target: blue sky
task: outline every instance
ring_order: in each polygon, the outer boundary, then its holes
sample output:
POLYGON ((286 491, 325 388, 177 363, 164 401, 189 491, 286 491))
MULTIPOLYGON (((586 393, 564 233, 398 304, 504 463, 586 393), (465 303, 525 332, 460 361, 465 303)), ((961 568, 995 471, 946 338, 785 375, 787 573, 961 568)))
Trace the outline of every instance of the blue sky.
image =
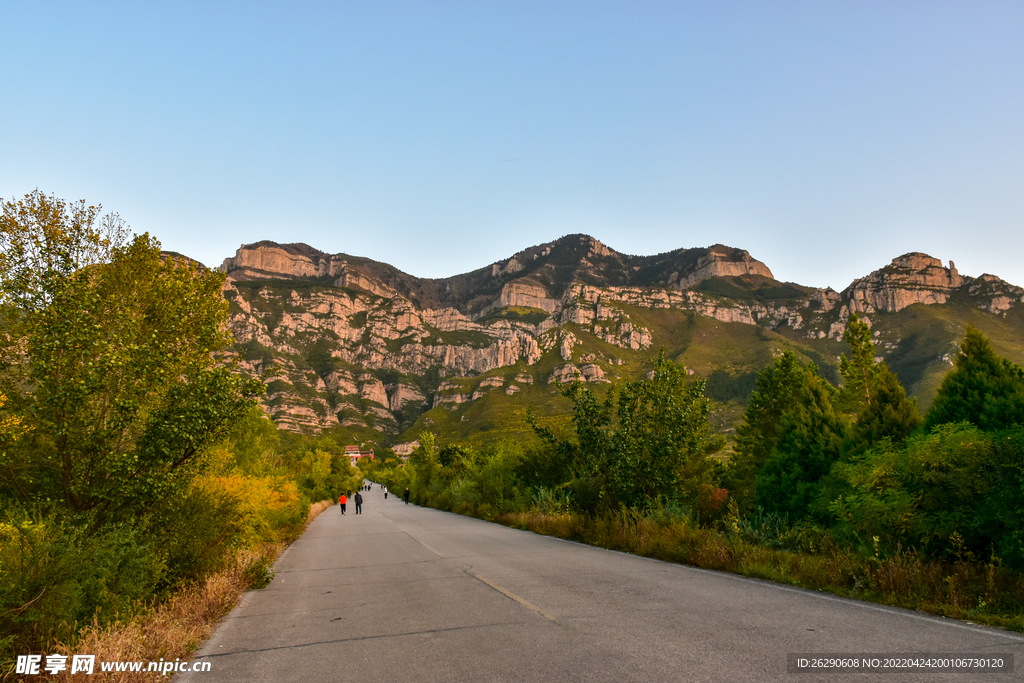
POLYGON ((0 194, 7 200, 34 190, 101 204, 172 249, 216 266, 242 244, 268 239, 375 258, 422 277, 442 277, 479 268, 526 247, 577 232, 589 233, 622 253, 647 254, 720 243, 747 249, 780 279, 839 289, 908 250, 954 260, 963 274, 991 272, 1024 286, 1024 2, 871 2, 530 2, 382 2, 357 3, 19 2, 5 6, 0 89, 0 194))

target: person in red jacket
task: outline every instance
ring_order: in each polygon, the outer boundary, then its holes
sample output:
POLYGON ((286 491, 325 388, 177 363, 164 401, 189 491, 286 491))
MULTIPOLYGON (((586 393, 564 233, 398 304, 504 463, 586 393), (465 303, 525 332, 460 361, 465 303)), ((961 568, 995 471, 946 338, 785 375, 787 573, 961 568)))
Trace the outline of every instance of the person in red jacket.
POLYGON ((340 510, 342 515, 345 515, 346 509, 347 498, 345 494, 341 494, 339 500, 340 510))

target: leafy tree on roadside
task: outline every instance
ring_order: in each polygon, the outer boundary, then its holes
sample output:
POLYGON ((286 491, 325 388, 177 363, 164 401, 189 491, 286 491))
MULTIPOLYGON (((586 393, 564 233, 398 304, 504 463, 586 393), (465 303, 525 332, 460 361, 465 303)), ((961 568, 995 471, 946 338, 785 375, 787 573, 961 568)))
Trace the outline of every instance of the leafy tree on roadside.
POLYGON ((417 500, 429 493, 432 485, 440 479, 441 471, 441 465, 438 460, 438 456, 433 433, 424 430, 419 436, 419 445, 410 455, 407 469, 410 476, 409 484, 413 498, 417 500))
POLYGON ((563 394, 573 401, 573 421, 578 435, 575 442, 559 438, 545 428, 533 425, 538 434, 552 446, 556 454, 570 462, 574 481, 572 489, 579 505, 592 511, 605 507, 646 507, 662 500, 696 500, 702 489, 716 484, 715 466, 706 456, 721 447, 721 439, 712 438, 708 421, 709 403, 703 392, 704 380, 687 382, 684 370, 661 355, 649 380, 622 383, 616 395, 612 391, 603 402, 578 379, 563 389, 563 394))
POLYGON ((836 466, 835 473, 849 487, 830 504, 838 531, 867 546, 875 536, 884 549, 913 548, 929 553, 956 557, 968 552, 987 560, 992 552, 1012 566, 1024 568, 1024 511, 1019 504, 1024 488, 1024 430, 987 433, 974 426, 963 422, 940 425, 930 432, 914 434, 901 446, 886 440, 866 452, 836 466))
POLYGON ((559 464, 556 470, 567 473, 569 486, 579 507, 588 511, 594 511, 608 505, 607 495, 609 484, 610 469, 613 465, 613 436, 611 426, 614 404, 614 389, 610 390, 603 402, 577 378, 567 386, 559 385, 563 395, 572 401, 573 409, 572 421, 577 437, 575 441, 564 439, 536 422, 531 412, 527 412, 527 420, 536 433, 547 445, 551 459, 559 464))
POLYGON ((448 473, 454 474, 464 469, 466 460, 472 457, 472 450, 466 446, 455 444, 449 444, 438 450, 438 461, 442 468, 448 473))
POLYGON ((253 401, 263 386, 258 380, 243 380, 213 358, 230 340, 224 326, 227 308, 220 294, 222 276, 185 260, 161 256, 159 244, 146 234, 127 240, 127 230, 115 215, 96 225, 98 208, 64 202, 36 191, 22 200, 3 203, 0 233, 0 388, 7 395, 11 412, 33 429, 0 452, 0 497, 17 499, 28 506, 57 504, 70 511, 92 515, 95 526, 128 515, 135 517, 184 491, 201 468, 208 448, 253 401))
POLYGON ((224 325, 228 311, 221 295, 222 276, 187 260, 162 255, 158 243, 147 235, 131 237, 116 214, 99 219, 99 208, 63 201, 36 191, 17 201, 2 202, 0 220, 0 392, 6 399, 0 421, 0 615, 0 657, 39 649, 55 639, 70 641, 79 625, 97 619, 100 625, 152 599, 156 593, 218 566, 232 542, 240 505, 253 502, 253 490, 293 517, 304 518, 296 491, 270 491, 271 482, 237 475, 201 480, 202 472, 231 460, 223 452, 211 454, 211 445, 254 403, 263 383, 240 378, 214 357, 230 341, 224 325), (227 479, 239 484, 236 489, 225 489, 227 479))
POLYGON ((687 381, 685 370, 662 356, 658 360, 651 380, 624 383, 618 394, 618 426, 614 433, 616 489, 627 501, 642 501, 647 504, 682 493, 688 499, 695 499, 702 488, 714 484, 714 462, 706 457, 722 447, 722 439, 712 437, 708 416, 710 404, 704 394, 705 380, 687 381))

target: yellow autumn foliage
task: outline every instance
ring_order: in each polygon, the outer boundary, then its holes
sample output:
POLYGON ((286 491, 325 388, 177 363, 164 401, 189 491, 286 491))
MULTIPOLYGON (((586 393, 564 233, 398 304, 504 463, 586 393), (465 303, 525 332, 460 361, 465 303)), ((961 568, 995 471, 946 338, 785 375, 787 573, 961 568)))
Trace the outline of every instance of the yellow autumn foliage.
POLYGON ((235 529, 235 544, 246 547, 253 547, 260 543, 279 541, 303 524, 308 506, 304 501, 295 482, 286 477, 278 476, 266 476, 260 477, 236 473, 216 475, 208 475, 198 478, 194 485, 210 497, 229 501, 236 512, 233 522, 235 529))

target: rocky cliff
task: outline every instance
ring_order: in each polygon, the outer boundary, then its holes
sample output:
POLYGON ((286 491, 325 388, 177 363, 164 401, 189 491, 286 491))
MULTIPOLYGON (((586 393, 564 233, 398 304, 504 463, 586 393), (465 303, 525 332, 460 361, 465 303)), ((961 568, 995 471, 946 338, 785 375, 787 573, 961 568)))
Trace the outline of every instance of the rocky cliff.
POLYGON ((965 283, 951 260, 948 268, 943 267, 940 261, 925 254, 914 252, 893 259, 890 265, 852 283, 844 293, 849 298, 851 309, 857 312, 871 313, 877 311, 896 312, 916 303, 928 304, 945 303, 951 294, 965 283))
MULTIPOLYGON (((274 372, 265 401, 268 412, 282 425, 294 429, 320 429, 336 425, 371 427, 395 435, 431 409, 460 410, 479 400, 515 400, 541 391, 557 379, 601 383, 638 374, 640 361, 662 348, 679 349, 702 319, 770 331, 825 362, 834 357, 852 312, 867 316, 872 323, 915 305, 943 305, 958 297, 986 315, 1004 316, 1018 309, 1024 290, 989 275, 969 279, 925 254, 908 253, 839 292, 775 281, 768 267, 741 250, 718 245, 645 257, 620 254, 587 235, 573 235, 521 251, 508 259, 465 274, 437 280, 419 279, 378 261, 341 254, 329 255, 304 245, 263 242, 243 246, 222 265, 236 351, 244 370, 254 373, 274 372)), ((728 349, 709 349, 726 363, 730 363, 728 349)))

